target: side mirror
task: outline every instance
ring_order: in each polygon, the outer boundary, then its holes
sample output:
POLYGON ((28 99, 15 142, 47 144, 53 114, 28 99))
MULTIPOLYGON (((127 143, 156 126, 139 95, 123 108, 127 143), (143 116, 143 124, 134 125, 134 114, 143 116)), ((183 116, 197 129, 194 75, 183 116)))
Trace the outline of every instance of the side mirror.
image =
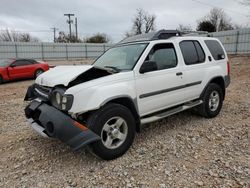
POLYGON ((157 70, 157 65, 155 61, 144 61, 144 62, 141 67, 139 72, 143 74, 144 73, 153 71, 157 70))
POLYGON ((13 68, 17 66, 15 64, 11 64, 11 65, 9 66, 13 68))
POLYGON ((225 59, 225 55, 223 54, 219 54, 218 57, 219 60, 225 59))

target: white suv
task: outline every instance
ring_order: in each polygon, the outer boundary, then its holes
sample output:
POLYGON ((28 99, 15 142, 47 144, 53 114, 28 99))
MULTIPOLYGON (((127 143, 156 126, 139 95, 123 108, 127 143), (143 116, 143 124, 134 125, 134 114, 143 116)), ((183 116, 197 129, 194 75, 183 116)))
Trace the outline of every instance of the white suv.
POLYGON ((135 36, 125 39, 99 57, 92 65, 72 66, 59 66, 42 74, 36 79, 35 84, 29 87, 25 100, 32 100, 25 110, 26 116, 32 127, 43 136, 55 137, 66 143, 74 149, 78 149, 86 145, 90 146, 92 152, 103 159, 109 160, 119 157, 127 151, 132 143, 136 132, 140 132, 140 125, 152 122, 195 106, 201 115, 207 118, 212 118, 219 115, 225 95, 225 88, 230 84, 229 65, 227 55, 220 41, 214 38, 197 36, 187 36, 175 30, 162 30, 158 32, 135 36))

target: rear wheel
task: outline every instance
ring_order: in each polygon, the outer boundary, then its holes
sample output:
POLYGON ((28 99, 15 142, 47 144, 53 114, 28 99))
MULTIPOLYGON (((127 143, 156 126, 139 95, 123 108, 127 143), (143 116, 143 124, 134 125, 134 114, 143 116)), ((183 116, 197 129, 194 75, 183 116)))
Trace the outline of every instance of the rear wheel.
POLYGON ((88 125, 90 129, 101 137, 101 140, 91 144, 90 148, 93 153, 99 157, 106 160, 111 160, 121 156, 127 151, 132 144, 134 139, 135 133, 135 121, 133 116, 129 109, 119 104, 108 104, 96 112, 91 115, 88 119, 87 125, 88 125))
POLYGON ((222 107, 223 101, 223 93, 222 88, 218 85, 214 83, 212 83, 208 85, 204 94, 202 97, 203 102, 198 108, 198 113, 202 116, 207 118, 211 118, 216 117, 219 113, 222 107))
POLYGON ((34 77, 36 78, 44 72, 42 69, 39 69, 35 71, 34 77))

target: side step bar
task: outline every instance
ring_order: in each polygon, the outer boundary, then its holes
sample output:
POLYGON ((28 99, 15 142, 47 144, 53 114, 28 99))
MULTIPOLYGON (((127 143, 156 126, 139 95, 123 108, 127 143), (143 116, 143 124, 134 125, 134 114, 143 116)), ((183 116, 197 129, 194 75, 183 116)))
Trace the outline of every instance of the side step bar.
POLYGON ((148 117, 144 118, 141 119, 141 124, 145 124, 160 120, 161 119, 162 119, 169 116, 180 112, 191 108, 201 104, 204 102, 201 100, 197 100, 195 101, 189 102, 182 105, 183 106, 177 106, 179 107, 172 108, 169 110, 167 110, 158 114, 148 117))

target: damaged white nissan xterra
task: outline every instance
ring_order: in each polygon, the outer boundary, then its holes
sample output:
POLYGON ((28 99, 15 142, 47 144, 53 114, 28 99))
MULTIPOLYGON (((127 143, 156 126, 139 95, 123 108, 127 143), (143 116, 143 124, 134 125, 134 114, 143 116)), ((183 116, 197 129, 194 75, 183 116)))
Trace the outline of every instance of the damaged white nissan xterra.
POLYGON ((175 30, 162 30, 158 32, 135 36, 125 39, 99 57, 92 65, 72 66, 59 66, 44 73, 37 78, 34 85, 29 87, 25 99, 32 101, 25 109, 26 116, 32 127, 43 136, 55 137, 66 143, 75 150, 87 145, 94 154, 106 160, 114 159, 122 155, 128 150, 132 143, 136 132, 139 132, 141 124, 149 123, 190 108, 195 107, 201 115, 207 118, 212 118, 219 115, 225 95, 225 88, 230 84, 229 65, 227 55, 220 41, 214 38, 197 36, 187 36, 175 30))

